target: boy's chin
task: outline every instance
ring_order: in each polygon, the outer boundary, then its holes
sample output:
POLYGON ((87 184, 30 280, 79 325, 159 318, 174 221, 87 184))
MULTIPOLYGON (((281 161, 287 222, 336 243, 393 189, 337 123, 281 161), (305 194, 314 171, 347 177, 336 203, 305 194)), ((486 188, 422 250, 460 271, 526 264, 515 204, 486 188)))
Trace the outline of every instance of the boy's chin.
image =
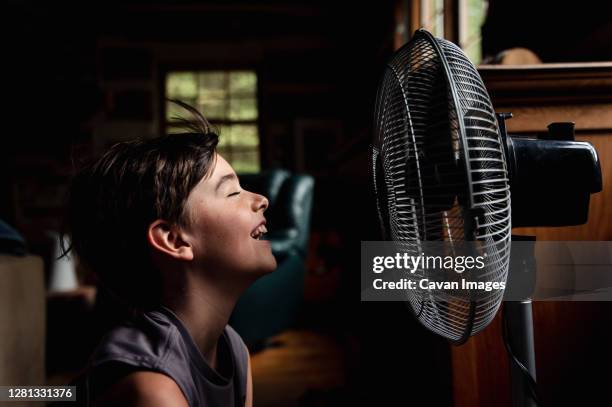
POLYGON ((271 255, 271 259, 266 262, 266 264, 261 267, 259 274, 264 275, 269 274, 273 272, 277 269, 277 264, 276 260, 273 255, 272 257, 271 255))

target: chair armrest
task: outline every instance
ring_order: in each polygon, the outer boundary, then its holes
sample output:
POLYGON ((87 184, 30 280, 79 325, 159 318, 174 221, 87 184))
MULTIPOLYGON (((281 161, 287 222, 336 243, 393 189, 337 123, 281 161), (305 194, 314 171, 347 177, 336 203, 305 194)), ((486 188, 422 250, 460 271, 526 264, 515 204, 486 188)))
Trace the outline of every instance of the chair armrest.
POLYGON ((285 182, 278 197, 276 205, 272 214, 271 224, 273 224, 275 230, 279 230, 289 236, 289 232, 283 232, 295 230, 296 234, 293 236, 295 248, 304 254, 307 250, 313 197, 314 181, 312 176, 299 174, 301 175, 295 175, 285 182))
MULTIPOLYGON (((287 256, 292 250, 296 249, 296 238, 299 233, 297 228, 289 228, 285 229, 272 231, 267 234, 266 239, 270 241, 271 246, 273 254, 277 257, 281 259, 287 256)), ((305 254, 300 251, 301 256, 305 254)))

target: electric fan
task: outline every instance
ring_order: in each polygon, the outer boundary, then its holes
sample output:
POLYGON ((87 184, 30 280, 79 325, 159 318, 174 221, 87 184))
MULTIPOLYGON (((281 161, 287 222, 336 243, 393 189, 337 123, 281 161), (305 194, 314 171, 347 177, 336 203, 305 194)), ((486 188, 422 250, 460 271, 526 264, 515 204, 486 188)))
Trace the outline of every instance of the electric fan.
MULTIPOLYGON (((406 252, 420 254, 428 242, 442 242, 453 251, 468 249, 488 258, 486 267, 478 272, 479 281, 506 281, 510 264, 511 226, 575 225, 586 222, 590 194, 601 190, 601 174, 597 153, 589 143, 573 141, 573 123, 552 124, 546 137, 538 139, 507 137, 504 121, 509 115, 496 115, 480 75, 460 48, 421 29, 416 31, 412 39, 395 53, 387 64, 377 95, 372 160, 374 184, 379 218, 384 239, 394 241, 406 252)), ((441 289, 407 290, 407 302, 418 320, 427 328, 459 345, 486 327, 495 316, 503 299, 504 290, 484 292, 477 290, 457 291, 441 289)), ((524 334, 531 335, 530 307, 523 317, 524 334)))

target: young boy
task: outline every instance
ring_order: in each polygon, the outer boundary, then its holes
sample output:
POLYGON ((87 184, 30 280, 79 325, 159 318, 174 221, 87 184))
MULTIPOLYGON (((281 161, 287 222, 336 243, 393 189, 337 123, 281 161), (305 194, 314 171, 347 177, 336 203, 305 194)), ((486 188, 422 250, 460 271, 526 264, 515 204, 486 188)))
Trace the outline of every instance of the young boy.
POLYGON ((67 231, 79 260, 95 272, 101 283, 119 299, 138 311, 130 321, 115 328, 105 336, 90 359, 84 381, 86 385, 77 397, 88 405, 139 406, 250 406, 252 402, 252 385, 248 351, 238 334, 227 324, 232 311, 242 292, 259 277, 273 271, 276 265, 269 243, 261 238, 266 231, 264 213, 269 204, 265 197, 242 189, 235 172, 223 157, 216 153, 218 137, 202 114, 187 105, 177 102, 194 116, 186 133, 116 144, 97 161, 80 172, 71 185, 67 231))

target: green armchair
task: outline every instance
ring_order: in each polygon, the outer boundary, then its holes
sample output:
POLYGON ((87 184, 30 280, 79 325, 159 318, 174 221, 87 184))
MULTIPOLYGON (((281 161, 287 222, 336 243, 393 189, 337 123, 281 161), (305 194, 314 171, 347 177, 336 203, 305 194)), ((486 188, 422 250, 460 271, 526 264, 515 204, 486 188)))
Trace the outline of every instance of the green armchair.
POLYGON ((309 231, 314 185, 314 180, 312 176, 300 174, 293 174, 283 169, 275 169, 256 174, 246 174, 240 175, 241 186, 245 189, 265 195, 269 201, 269 207, 266 213, 268 233, 265 238, 270 241, 273 253, 277 259, 278 267, 276 271, 259 279, 242 295, 230 319, 230 325, 239 333, 250 348, 254 350, 264 344, 266 339, 293 325, 303 300, 306 255, 308 250, 309 231))

